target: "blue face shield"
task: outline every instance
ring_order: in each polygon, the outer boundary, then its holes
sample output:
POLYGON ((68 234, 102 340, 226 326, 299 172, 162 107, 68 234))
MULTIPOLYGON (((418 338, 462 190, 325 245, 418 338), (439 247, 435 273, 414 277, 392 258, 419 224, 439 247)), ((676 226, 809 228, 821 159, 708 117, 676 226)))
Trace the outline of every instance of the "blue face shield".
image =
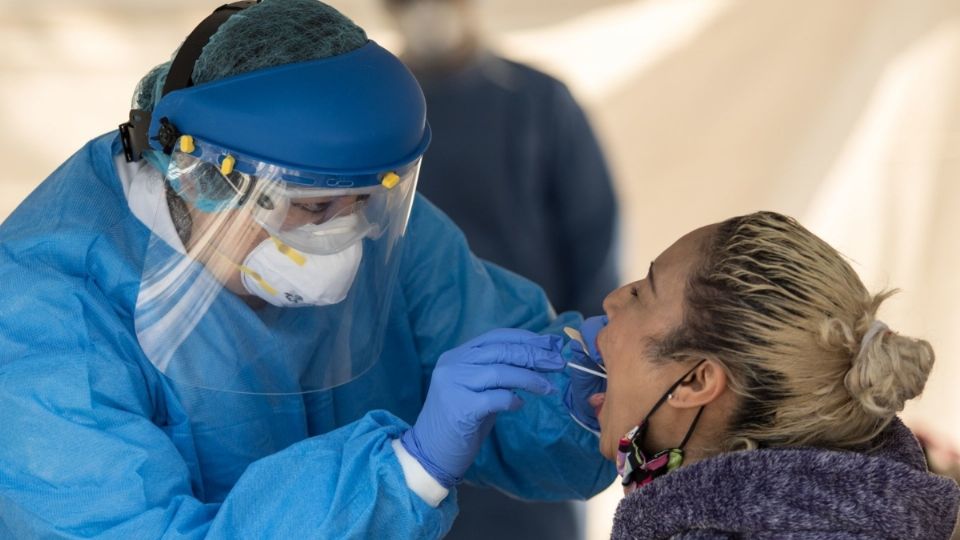
MULTIPOLYGON (((168 197, 178 197, 190 214, 190 230, 176 239, 158 232, 149 241, 135 316, 138 339, 146 355, 165 376, 189 386, 244 393, 285 394, 324 390, 341 385, 364 373, 379 358, 405 230, 414 196, 421 157, 431 139, 421 89, 405 67, 387 51, 372 43, 340 56, 265 69, 167 93, 150 115, 147 158, 161 167, 168 197), (221 343, 225 354, 219 357, 198 353, 209 349, 211 343, 221 343)), ((152 231, 169 230, 170 205, 160 197, 146 225, 152 231)))

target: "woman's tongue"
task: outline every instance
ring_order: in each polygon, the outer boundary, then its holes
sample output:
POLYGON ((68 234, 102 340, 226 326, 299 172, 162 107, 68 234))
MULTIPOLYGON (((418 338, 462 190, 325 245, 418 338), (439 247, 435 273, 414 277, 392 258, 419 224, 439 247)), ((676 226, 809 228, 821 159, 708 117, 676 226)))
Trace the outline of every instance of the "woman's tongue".
POLYGON ((600 414, 604 403, 605 397, 605 393, 596 393, 588 398, 588 403, 593 407, 595 414, 598 419, 600 418, 600 414))

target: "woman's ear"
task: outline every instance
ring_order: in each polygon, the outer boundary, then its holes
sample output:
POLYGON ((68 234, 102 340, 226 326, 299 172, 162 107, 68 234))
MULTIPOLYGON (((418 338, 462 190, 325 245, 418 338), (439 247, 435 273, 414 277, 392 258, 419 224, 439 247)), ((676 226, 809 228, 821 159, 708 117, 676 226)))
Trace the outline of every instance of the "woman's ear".
POLYGON ((707 357, 673 391, 666 403, 678 408, 689 408, 700 407, 711 403, 723 395, 728 387, 728 377, 725 369, 720 361, 711 357, 707 357))

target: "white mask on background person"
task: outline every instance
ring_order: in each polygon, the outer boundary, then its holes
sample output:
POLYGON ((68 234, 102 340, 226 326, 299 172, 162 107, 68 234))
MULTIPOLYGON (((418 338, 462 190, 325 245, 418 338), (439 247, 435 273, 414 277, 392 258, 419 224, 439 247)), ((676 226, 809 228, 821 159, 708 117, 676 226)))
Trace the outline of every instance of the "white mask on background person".
POLYGON ((300 307, 334 305, 345 299, 355 279, 363 255, 363 241, 359 239, 337 252, 321 255, 300 252, 286 245, 274 236, 263 241, 251 251, 240 268, 243 285, 247 291, 273 305, 281 307, 300 307))
POLYGON ((439 62, 455 54, 466 40, 469 31, 468 24, 464 19, 458 6, 449 1, 419 0, 403 8, 398 15, 397 23, 405 43, 405 53, 417 62, 430 63, 439 62))

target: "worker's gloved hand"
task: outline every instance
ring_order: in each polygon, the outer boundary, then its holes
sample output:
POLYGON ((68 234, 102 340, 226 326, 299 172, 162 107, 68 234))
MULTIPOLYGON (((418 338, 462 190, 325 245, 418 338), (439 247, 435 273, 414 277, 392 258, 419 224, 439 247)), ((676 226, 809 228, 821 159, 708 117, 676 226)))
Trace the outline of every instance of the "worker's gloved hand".
POLYGON ((441 355, 434 370, 424 406, 414 426, 402 435, 401 441, 405 449, 444 487, 449 488, 458 483, 474 460, 483 440, 491 430, 498 412, 518 409, 524 402, 514 391, 523 390, 542 395, 557 391, 541 372, 560 371, 565 363, 559 352, 563 341, 559 336, 538 335, 528 331, 516 329, 497 329, 441 355))
POLYGON ((602 398, 591 398, 593 395, 605 393, 607 382, 603 361, 596 345, 597 334, 608 323, 607 316, 595 316, 584 320, 579 330, 581 336, 587 347, 586 352, 578 339, 572 339, 563 347, 562 356, 572 365, 568 365, 569 384, 564 395, 564 403, 572 416, 580 425, 592 432, 599 435, 600 428, 594 407, 598 402, 602 403, 602 398))

